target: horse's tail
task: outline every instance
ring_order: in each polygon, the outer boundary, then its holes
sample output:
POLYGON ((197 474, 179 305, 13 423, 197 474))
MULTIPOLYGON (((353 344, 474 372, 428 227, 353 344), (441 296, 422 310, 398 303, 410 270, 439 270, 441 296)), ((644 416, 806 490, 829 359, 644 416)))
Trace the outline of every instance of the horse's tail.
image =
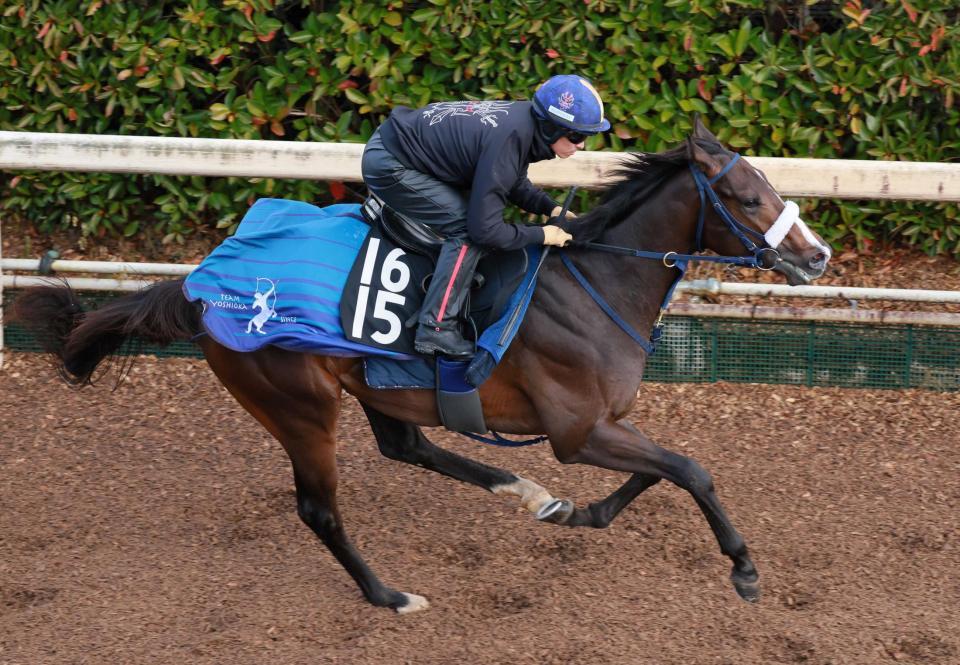
POLYGON ((164 346, 176 340, 190 339, 200 331, 200 306, 186 300, 182 291, 183 279, 157 283, 139 292, 113 299, 96 310, 85 312, 72 289, 65 285, 44 286, 27 289, 16 298, 13 306, 14 318, 36 332, 46 351, 57 357, 59 374, 69 383, 80 386, 90 384, 94 372, 103 360, 118 352, 128 342, 134 339, 164 346))

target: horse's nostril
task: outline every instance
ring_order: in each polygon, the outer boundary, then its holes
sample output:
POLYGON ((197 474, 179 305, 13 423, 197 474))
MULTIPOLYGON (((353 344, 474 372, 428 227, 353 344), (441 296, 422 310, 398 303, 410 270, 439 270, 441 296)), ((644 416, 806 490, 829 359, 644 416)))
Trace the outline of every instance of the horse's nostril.
POLYGON ((815 255, 810 259, 808 264, 810 268, 817 270, 824 268, 827 262, 827 256, 824 252, 820 252, 815 255))

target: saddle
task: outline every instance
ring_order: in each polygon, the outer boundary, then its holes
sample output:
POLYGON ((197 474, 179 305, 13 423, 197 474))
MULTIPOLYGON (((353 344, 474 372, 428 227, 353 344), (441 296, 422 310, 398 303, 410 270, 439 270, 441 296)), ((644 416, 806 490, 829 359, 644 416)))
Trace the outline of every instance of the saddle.
MULTIPOLYGON (((522 280, 528 268, 528 255, 522 250, 486 253, 481 260, 474 276, 468 305, 465 309, 469 311, 468 328, 472 327, 477 335, 503 316, 506 305, 515 290, 522 280)), ((379 230, 382 239, 408 253, 421 257, 429 263, 428 271, 418 282, 421 297, 425 292, 444 238, 428 225, 415 221, 391 208, 378 198, 372 195, 362 204, 361 213, 374 231, 379 230)), ((404 325, 411 328, 416 322, 416 309, 413 321, 407 320, 404 325)))
POLYGON ((436 258, 443 242, 444 238, 427 225, 416 222, 389 207, 381 200, 372 194, 363 204, 361 211, 365 219, 372 225, 379 224, 386 236, 399 246, 408 251, 436 258))
MULTIPOLYGON (((360 252, 348 279, 345 294, 357 294, 356 298, 344 298, 341 302, 341 315, 348 338, 366 344, 379 344, 392 351, 414 354, 413 340, 420 307, 444 238, 428 226, 415 221, 385 205, 382 200, 372 195, 361 207, 363 217, 371 226, 370 234, 360 252), (407 318, 401 330, 398 316, 402 313, 407 318)), ((465 310, 476 341, 483 331, 500 320, 527 271, 529 260, 525 250, 485 254, 479 262, 465 310)), ((451 431, 487 432, 477 388, 465 380, 471 362, 431 359, 438 412, 442 423, 451 431)), ((366 364, 368 383, 372 366, 366 364)))

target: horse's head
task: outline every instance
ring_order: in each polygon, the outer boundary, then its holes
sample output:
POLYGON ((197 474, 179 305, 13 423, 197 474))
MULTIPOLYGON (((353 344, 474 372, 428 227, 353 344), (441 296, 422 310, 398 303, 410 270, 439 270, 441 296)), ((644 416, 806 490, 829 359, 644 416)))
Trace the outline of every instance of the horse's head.
POLYGON ((736 222, 732 224, 705 198, 702 205, 706 212, 698 249, 708 248, 722 255, 743 255, 745 247, 743 240, 738 238, 737 221, 741 227, 740 234, 760 247, 769 247, 774 250, 761 251, 759 255, 765 267, 784 274, 791 285, 807 283, 823 275, 831 255, 830 247, 801 221, 796 204, 784 201, 761 172, 723 147, 714 135, 705 128, 697 117, 692 135, 687 140, 687 156, 691 165, 707 177, 700 185, 711 187, 736 222))

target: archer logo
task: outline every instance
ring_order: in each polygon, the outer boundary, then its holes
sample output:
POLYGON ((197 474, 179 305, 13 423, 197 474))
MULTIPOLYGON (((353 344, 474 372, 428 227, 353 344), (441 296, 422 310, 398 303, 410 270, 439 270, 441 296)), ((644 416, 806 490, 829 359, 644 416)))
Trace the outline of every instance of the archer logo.
POLYGON ((272 318, 276 316, 275 306, 276 302, 276 285, 271 279, 258 277, 256 289, 253 299, 252 309, 260 309, 249 321, 246 330, 248 334, 255 328, 257 333, 262 334, 266 334, 263 329, 264 324, 272 318), (262 287, 268 286, 265 290, 261 290, 262 287))

